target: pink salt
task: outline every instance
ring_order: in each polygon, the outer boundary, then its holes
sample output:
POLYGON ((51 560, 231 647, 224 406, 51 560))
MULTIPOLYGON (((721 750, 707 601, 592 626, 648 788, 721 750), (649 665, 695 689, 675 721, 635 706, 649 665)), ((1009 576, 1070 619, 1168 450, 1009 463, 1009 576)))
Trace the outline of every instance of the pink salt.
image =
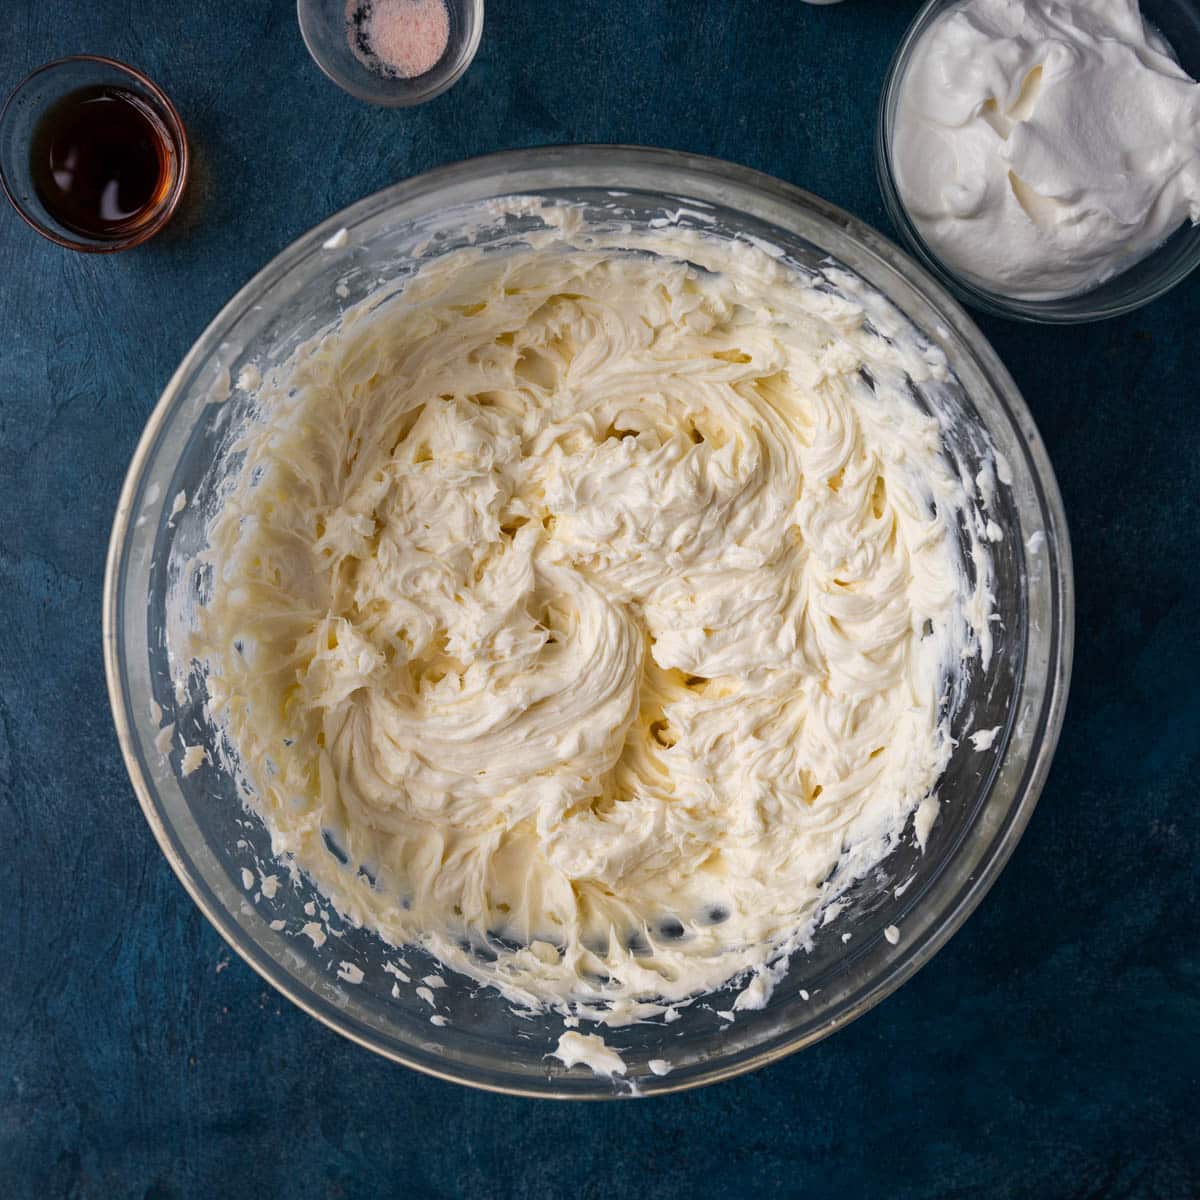
POLYGON ((411 78, 424 74, 433 68, 445 53, 449 38, 449 15, 444 0, 348 0, 346 10, 349 42, 355 55, 372 69, 403 78, 411 78))

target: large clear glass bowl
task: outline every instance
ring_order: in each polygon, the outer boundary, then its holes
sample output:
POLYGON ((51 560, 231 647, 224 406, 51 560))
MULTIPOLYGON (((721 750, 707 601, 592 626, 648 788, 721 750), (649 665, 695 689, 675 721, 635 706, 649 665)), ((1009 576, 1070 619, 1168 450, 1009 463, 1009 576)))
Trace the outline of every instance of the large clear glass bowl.
MULTIPOLYGON (((122 491, 109 551, 104 610, 105 659, 115 723, 134 788, 159 844, 185 887, 223 937, 261 976, 312 1015, 365 1047, 435 1076, 508 1093, 576 1098, 661 1094, 727 1078, 814 1043, 872 1007, 928 961, 979 903, 1017 844, 1046 777, 1064 713, 1072 649, 1073 595, 1069 540, 1058 487, 1029 410, 991 348, 946 291, 887 241, 846 214, 795 187, 723 162, 658 150, 612 147, 524 150, 457 164, 401 183, 345 209, 286 249, 229 302, 185 357, 148 422, 122 491), (162 726, 172 721, 186 742, 213 745, 200 692, 174 688, 166 652, 167 586, 205 537, 202 510, 231 430, 246 416, 250 400, 231 382, 248 363, 261 369, 284 360, 297 345, 335 322, 346 307, 412 273, 416 254, 452 252, 497 197, 534 195, 579 206, 585 223, 642 228, 674 221, 723 236, 753 236, 780 248, 798 269, 820 270, 831 258, 861 275, 946 353, 956 378, 943 425, 946 450, 972 475, 991 443, 1008 465, 989 513, 1004 532, 995 548, 996 651, 987 670, 975 666, 952 727, 960 742, 939 788, 943 808, 922 856, 909 837, 872 875, 853 887, 842 913, 818 931, 811 952, 797 955, 765 1008, 724 1020, 736 987, 681 1009, 679 1021, 640 1023, 605 1033, 628 1064, 628 1081, 610 1081, 548 1057, 564 1028, 561 1017, 517 1015, 493 993, 449 972, 433 999, 446 1024, 432 1024, 430 1004, 381 968, 397 954, 369 932, 332 921, 333 935, 319 948, 297 932, 323 900, 303 879, 265 895, 260 877, 272 872, 269 840, 260 821, 243 807, 236 781, 211 763, 184 777, 176 738, 168 756, 155 747, 162 726), (1001 732, 989 750, 977 751, 965 734, 998 724, 1001 732), (673 1069, 660 1078, 647 1066, 651 1059, 668 1059, 673 1069), (890 925, 901 931, 897 945, 884 935, 890 925)), ((480 241, 512 242, 540 218, 501 216, 480 241)), ((414 984, 437 965, 411 949, 404 952, 414 984)))

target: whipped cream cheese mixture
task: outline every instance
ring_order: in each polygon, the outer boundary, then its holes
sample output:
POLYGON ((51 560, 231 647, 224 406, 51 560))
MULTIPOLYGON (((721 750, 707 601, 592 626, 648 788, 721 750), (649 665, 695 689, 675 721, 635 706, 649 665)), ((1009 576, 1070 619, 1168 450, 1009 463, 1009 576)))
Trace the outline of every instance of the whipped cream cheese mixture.
POLYGON ((843 271, 810 278, 747 243, 665 231, 579 249, 563 233, 509 254, 460 249, 423 268, 397 298, 361 307, 264 381, 256 415, 234 450, 245 457, 210 527, 211 586, 191 643, 230 762, 246 777, 279 856, 308 872, 343 915, 398 945, 414 942, 520 1004, 630 1020, 757 970, 742 1008, 765 1002, 778 956, 806 941, 826 902, 882 859, 935 786, 951 751, 946 712, 964 659, 987 652, 987 550, 973 545, 978 587, 970 585, 955 529, 969 503, 959 472, 942 452, 938 423, 911 390, 948 377, 943 358, 879 297, 843 271))
POLYGON ((937 19, 918 40, 900 86, 892 155, 899 196, 922 237, 947 265, 985 287, 1020 299, 1048 299, 1085 292, 1146 256, 1182 224, 1200 219, 1200 89, 1141 16, 1137 0, 966 0, 937 19))

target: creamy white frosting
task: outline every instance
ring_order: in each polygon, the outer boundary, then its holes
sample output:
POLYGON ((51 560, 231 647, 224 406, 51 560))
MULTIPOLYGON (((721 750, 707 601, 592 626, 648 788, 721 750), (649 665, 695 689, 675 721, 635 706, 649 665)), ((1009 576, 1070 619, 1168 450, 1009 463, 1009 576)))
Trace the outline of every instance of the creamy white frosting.
POLYGON ((551 1056, 559 1059, 568 1069, 577 1065, 587 1066, 594 1074, 602 1076, 625 1075, 627 1068, 620 1054, 608 1045, 600 1035, 567 1031, 560 1036, 556 1047, 551 1056))
POLYGON ((949 267, 985 288, 1018 298, 1049 299, 1085 292, 1145 257, 1185 221, 1200 219, 1200 90, 1143 20, 1136 0, 966 0, 937 19, 919 38, 900 85, 892 146, 895 179, 902 202, 925 242, 949 267))
POLYGON ((615 1021, 634 1019, 758 969, 741 1008, 765 1004, 778 973, 766 965, 806 938, 824 902, 881 859, 934 788, 949 756, 946 702, 963 659, 986 645, 986 550, 970 588, 954 532, 967 499, 962 478, 942 452, 939 426, 912 390, 947 377, 942 355, 844 272, 809 279, 756 247, 666 231, 626 238, 637 250, 574 247, 564 235, 507 255, 462 249, 425 268, 389 303, 364 305, 265 381, 258 414, 233 451, 244 460, 209 529, 211 586, 193 641, 230 764, 247 778, 277 854, 307 870, 341 913, 397 945, 415 943, 523 1005, 573 1005, 615 1021))

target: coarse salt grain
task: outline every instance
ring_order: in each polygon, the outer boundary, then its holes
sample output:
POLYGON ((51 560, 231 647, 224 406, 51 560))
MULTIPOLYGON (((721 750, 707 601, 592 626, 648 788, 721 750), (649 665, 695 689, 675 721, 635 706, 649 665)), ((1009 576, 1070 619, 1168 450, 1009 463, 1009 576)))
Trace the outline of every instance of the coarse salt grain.
POLYGON ((353 53, 371 69, 402 78, 414 78, 431 70, 444 55, 449 41, 449 14, 444 0, 348 0, 346 10, 348 39, 353 53))

